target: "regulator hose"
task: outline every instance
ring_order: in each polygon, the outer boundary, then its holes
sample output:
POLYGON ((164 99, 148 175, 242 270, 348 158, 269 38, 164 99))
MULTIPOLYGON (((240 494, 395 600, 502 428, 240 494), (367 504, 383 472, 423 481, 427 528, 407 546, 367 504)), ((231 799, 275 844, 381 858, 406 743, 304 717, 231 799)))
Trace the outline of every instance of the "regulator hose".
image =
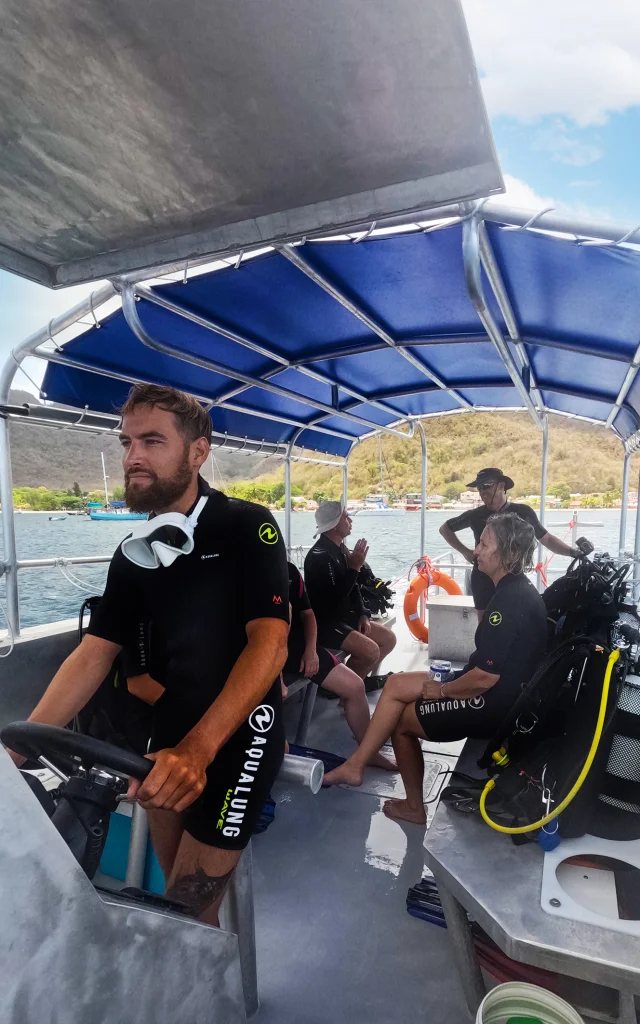
POLYGON ((482 818, 490 827, 499 832, 511 835, 529 833, 545 826, 563 812, 576 796, 583 784, 592 766, 603 731, 611 679, 614 666, 620 655, 620 651, 616 648, 610 654, 608 660, 604 678, 600 705, 595 729, 590 748, 583 766, 578 777, 569 792, 559 804, 549 813, 537 821, 523 826, 511 827, 501 825, 490 818, 486 808, 486 801, 488 794, 495 788, 495 779, 489 780, 480 797, 479 808, 482 818))

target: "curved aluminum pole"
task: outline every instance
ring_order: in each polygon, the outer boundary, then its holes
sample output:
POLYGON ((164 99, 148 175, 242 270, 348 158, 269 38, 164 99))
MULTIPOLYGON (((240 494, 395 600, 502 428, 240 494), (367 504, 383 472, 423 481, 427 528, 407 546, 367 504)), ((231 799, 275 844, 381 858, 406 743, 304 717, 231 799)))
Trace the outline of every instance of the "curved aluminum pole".
POLYGON ((483 291, 481 269, 479 228, 478 217, 474 214, 464 220, 462 233, 463 241, 462 245, 465 279, 468 293, 488 336, 498 353, 514 385, 538 429, 543 429, 542 418, 532 399, 500 329, 496 323, 487 304, 483 291))
MULTIPOLYGON (((639 502, 636 517, 634 547, 633 582, 633 598, 634 602, 638 600, 640 588, 640 504, 639 502)), ((638 484, 638 490, 640 493, 640 478, 638 484)))
POLYGON ((287 451, 285 457, 285 522, 284 537, 288 558, 290 554, 291 540, 291 456, 298 439, 303 432, 304 428, 298 428, 287 446, 287 451))
POLYGON ((623 468, 622 493, 618 556, 621 561, 624 557, 624 552, 626 548, 626 540, 627 518, 630 466, 631 454, 625 450, 623 468))
POLYGON ((417 427, 420 439, 421 447, 421 509, 420 532, 420 558, 425 554, 426 544, 426 507, 427 485, 428 458, 427 449, 426 438, 421 421, 417 421, 417 427))
MULTIPOLYGON (((2 416, 0 420, 0 501, 2 509, 2 529, 4 556, 4 573, 6 584, 6 614, 10 631, 17 637, 20 633, 17 554, 15 532, 11 459, 8 418, 2 416)), ((66 313, 52 320, 48 325, 26 339, 14 348, 0 371, 0 405, 8 404, 11 386, 22 361, 54 335, 64 330, 117 294, 112 284, 105 284, 66 313)))
POLYGON ((284 493, 285 503, 285 543, 287 551, 287 555, 289 555, 291 544, 291 467, 290 454, 286 455, 284 463, 284 481, 285 489, 284 493))
MULTIPOLYGON (((249 375, 220 363, 207 357, 183 352, 175 346, 152 337, 142 323, 137 310, 135 287, 127 281, 121 281, 122 308, 127 323, 132 332, 142 344, 151 349, 190 365, 197 366, 245 384, 311 407, 331 417, 339 417, 356 423, 361 426, 371 427, 371 422, 349 411, 343 411, 309 398, 299 393, 272 383, 264 378, 249 375)), ((381 426, 379 429, 394 436, 402 436, 402 432, 391 427, 381 426)), ((243 411, 251 413, 251 409, 243 411)))
MULTIPOLYGON (((547 473, 548 465, 548 419, 545 414, 543 417, 543 445, 541 475, 540 500, 539 518, 542 525, 545 525, 546 510, 547 473)), ((537 576, 537 585, 539 593, 544 590, 544 583, 542 579, 542 571, 538 569, 537 576)), ((538 542, 537 557, 538 564, 542 564, 542 545, 538 542)))
MULTIPOLYGON (((353 452, 358 445, 362 443, 363 438, 357 438, 352 444, 345 458, 343 468, 342 493, 342 498, 343 506, 346 507, 348 498, 348 479, 349 461, 353 452)), ((375 431, 371 436, 375 436, 375 431)))
POLYGON ((15 637, 19 636, 20 628, 17 572, 18 574, 14 515, 12 474, 9 431, 9 423, 6 416, 1 416, 0 421, 0 500, 2 511, 2 527, 4 558, 4 573, 6 589, 6 617, 10 633, 15 637))

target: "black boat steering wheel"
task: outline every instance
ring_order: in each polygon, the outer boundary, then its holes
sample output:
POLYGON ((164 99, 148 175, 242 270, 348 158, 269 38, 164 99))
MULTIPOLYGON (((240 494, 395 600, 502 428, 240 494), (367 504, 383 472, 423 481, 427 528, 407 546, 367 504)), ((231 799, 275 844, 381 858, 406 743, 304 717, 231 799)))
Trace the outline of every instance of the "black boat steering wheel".
POLYGON ((87 771, 94 767, 100 768, 111 774, 144 780, 154 766, 151 760, 98 739, 62 728, 31 722, 15 722, 0 730, 0 739, 10 749, 28 758, 36 760, 43 756, 66 773, 69 767, 69 760, 75 761, 87 771))

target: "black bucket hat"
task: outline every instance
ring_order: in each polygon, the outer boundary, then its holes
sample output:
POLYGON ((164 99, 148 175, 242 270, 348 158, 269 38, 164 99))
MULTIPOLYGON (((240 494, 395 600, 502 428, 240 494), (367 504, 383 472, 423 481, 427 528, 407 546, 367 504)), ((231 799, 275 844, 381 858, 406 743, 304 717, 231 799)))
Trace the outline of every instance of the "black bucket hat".
POLYGON ((514 481, 503 473, 499 468, 492 467, 480 470, 477 474, 475 480, 467 484, 467 487, 474 488, 478 488, 483 485, 490 484, 495 484, 503 482, 506 490, 514 488, 514 481))

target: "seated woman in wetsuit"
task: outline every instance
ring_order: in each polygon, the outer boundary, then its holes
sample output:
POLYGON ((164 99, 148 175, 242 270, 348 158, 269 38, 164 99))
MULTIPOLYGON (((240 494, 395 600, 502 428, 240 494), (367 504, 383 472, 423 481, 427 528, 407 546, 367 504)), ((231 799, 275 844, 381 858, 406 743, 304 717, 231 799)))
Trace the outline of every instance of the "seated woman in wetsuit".
MULTIPOLYGON (((289 597, 291 612, 291 622, 288 643, 288 658, 283 671, 287 673, 303 674, 319 685, 342 698, 346 720, 357 742, 363 740, 370 721, 370 715, 363 679, 341 662, 327 649, 317 644, 317 622, 308 597, 303 578, 296 566, 289 562, 289 597)), ((377 751, 372 751, 366 762, 370 765, 392 771, 396 771, 396 765, 377 751)))
POLYGON ((448 742, 465 738, 490 738, 519 694, 520 687, 531 678, 545 651, 547 636, 546 610, 542 599, 524 574, 531 568, 535 541, 534 529, 513 513, 490 516, 475 551, 479 568, 491 578, 496 588, 475 634, 475 649, 467 665, 452 681, 440 683, 428 672, 401 673, 390 676, 385 685, 365 738, 356 752, 341 766, 325 776, 325 783, 342 783, 357 786, 363 782, 363 771, 372 751, 377 751, 391 735, 407 799, 386 801, 384 810, 388 817, 424 824, 426 820, 422 794, 423 758, 419 741, 448 742))

